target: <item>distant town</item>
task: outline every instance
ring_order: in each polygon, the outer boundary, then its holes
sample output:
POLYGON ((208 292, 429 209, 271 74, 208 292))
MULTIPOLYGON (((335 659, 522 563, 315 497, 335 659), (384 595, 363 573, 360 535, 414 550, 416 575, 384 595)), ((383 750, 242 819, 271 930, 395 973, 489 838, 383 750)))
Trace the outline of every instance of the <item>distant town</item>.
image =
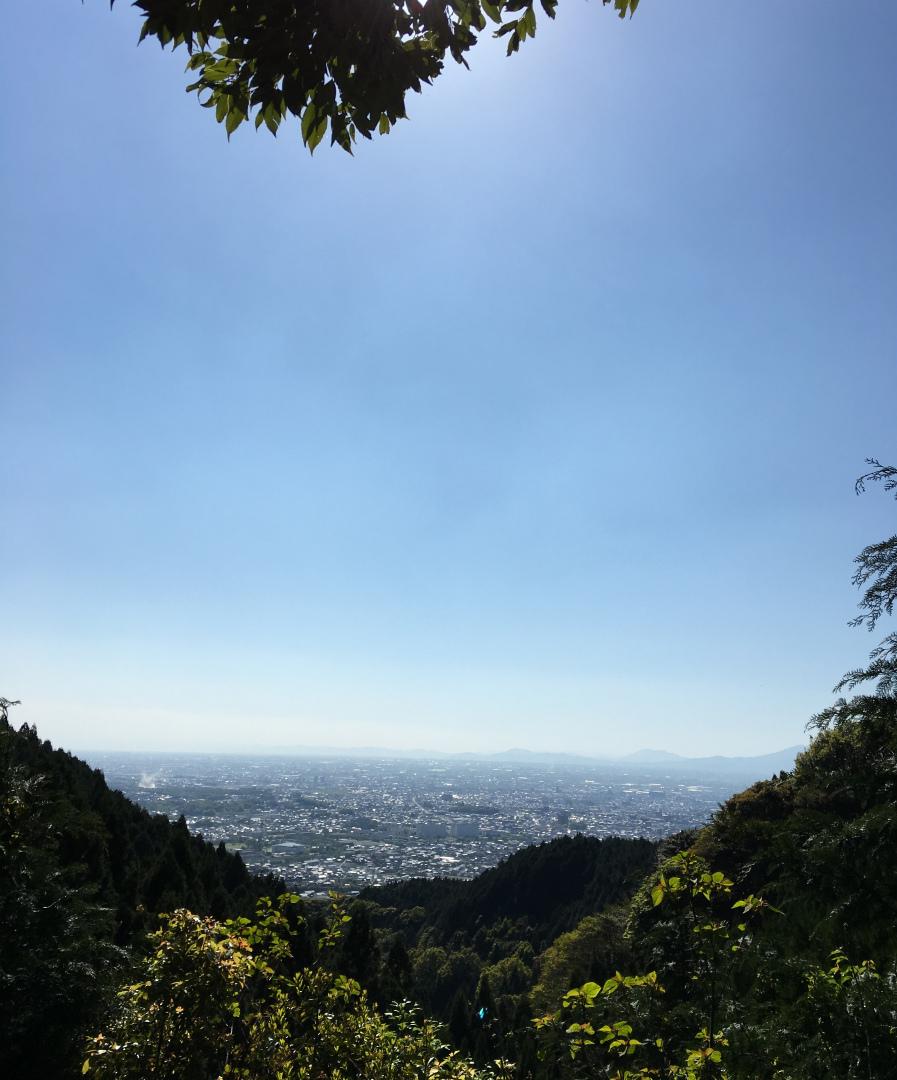
POLYGON ((657 762, 591 764, 452 759, 424 760, 377 758, 118 753, 95 753, 84 755, 105 774, 108 783, 149 810, 175 818, 183 815, 191 829, 238 852, 252 870, 279 874, 296 891, 312 896, 332 889, 351 894, 370 884, 421 876, 472 877, 521 847, 566 834, 659 838, 704 823, 721 802, 759 776, 734 773, 715 775, 657 762))

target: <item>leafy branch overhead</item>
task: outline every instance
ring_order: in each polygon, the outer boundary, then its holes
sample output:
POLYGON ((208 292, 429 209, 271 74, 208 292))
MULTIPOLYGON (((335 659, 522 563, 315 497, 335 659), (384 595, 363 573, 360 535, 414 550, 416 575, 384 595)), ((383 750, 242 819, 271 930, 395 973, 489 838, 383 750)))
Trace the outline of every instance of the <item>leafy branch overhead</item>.
MULTIPOLYGON (((299 119, 302 140, 312 152, 329 131, 331 142, 350 152, 358 134, 366 138, 385 133, 406 114, 405 99, 410 91, 418 92, 442 72, 447 55, 466 66, 465 56, 491 21, 495 36, 505 38, 509 55, 537 31, 537 0, 337 0, 135 0, 134 6, 145 14, 140 38, 156 37, 162 46, 185 46, 190 55, 187 68, 196 78, 188 87, 225 127, 229 136, 243 122, 253 117, 256 128, 264 124, 274 135, 289 115, 299 119)), ((612 4, 621 18, 634 13, 640 0, 601 0, 604 5, 612 4)), ((539 0, 540 16, 554 18, 558 0, 539 0)))

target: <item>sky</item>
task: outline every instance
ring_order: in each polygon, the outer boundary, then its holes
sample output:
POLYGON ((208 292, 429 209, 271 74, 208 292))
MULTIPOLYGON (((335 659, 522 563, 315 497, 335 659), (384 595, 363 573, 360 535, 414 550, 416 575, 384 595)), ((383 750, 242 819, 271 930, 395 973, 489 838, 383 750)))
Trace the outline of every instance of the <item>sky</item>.
POLYGON ((690 754, 760 754, 806 740, 805 723, 878 639, 845 624, 857 609, 851 560, 863 546, 894 533, 895 502, 878 490, 857 499, 852 484, 869 455, 897 463, 893 402, 897 388, 897 4, 645 1, 627 22, 593 1, 569 0, 512 59, 491 39, 409 103, 410 119, 350 156, 323 145, 310 158, 293 125, 274 138, 244 126, 230 139, 185 90, 184 57, 138 41, 139 15, 123 2, 44 0, 11 8, 1 86, 0 405, 0 695, 24 701, 12 716, 69 749, 250 750, 329 745, 489 751, 513 747, 615 756, 650 746, 690 754))

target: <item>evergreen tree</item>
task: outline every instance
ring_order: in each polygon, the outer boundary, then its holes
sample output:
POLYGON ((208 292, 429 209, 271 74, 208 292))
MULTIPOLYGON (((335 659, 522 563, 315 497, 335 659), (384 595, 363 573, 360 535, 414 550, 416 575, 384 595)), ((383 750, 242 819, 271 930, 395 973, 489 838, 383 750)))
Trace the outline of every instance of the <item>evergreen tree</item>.
MULTIPOLYGON (((14 740, 37 738, 31 727, 16 733, 0 719, 0 1032, 0 1075, 24 1080, 51 1077, 66 1066, 73 1067, 80 1049, 80 1040, 90 1024, 95 1022, 125 957, 112 945, 113 913, 96 902, 96 890, 84 884, 80 866, 66 863, 60 853, 68 809, 54 797, 44 778, 16 764, 12 748, 14 740)), ((2 701, 4 712, 13 702, 2 701)))
MULTIPOLYGON (((855 558, 857 566, 852 583, 864 590, 859 606, 862 612, 851 621, 852 626, 865 626, 869 632, 874 630, 882 616, 892 614, 897 597, 897 534, 867 547, 855 558)), ((897 631, 888 635, 872 650, 867 667, 847 672, 835 688, 837 692, 844 689, 853 689, 862 683, 875 680, 877 694, 897 696, 897 631)), ((857 494, 864 492, 867 483, 880 483, 886 492, 892 492, 897 499, 897 467, 881 465, 878 460, 870 458, 866 463, 874 467, 856 481, 857 494)))

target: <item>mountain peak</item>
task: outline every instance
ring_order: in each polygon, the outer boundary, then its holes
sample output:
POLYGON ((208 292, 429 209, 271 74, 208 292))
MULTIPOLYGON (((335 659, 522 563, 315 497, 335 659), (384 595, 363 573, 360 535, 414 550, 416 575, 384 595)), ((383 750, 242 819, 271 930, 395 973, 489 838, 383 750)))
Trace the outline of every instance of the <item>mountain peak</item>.
POLYGON ((681 755, 664 750, 650 749, 641 749, 624 757, 620 760, 636 762, 655 762, 659 763, 668 761, 681 760, 681 755))

